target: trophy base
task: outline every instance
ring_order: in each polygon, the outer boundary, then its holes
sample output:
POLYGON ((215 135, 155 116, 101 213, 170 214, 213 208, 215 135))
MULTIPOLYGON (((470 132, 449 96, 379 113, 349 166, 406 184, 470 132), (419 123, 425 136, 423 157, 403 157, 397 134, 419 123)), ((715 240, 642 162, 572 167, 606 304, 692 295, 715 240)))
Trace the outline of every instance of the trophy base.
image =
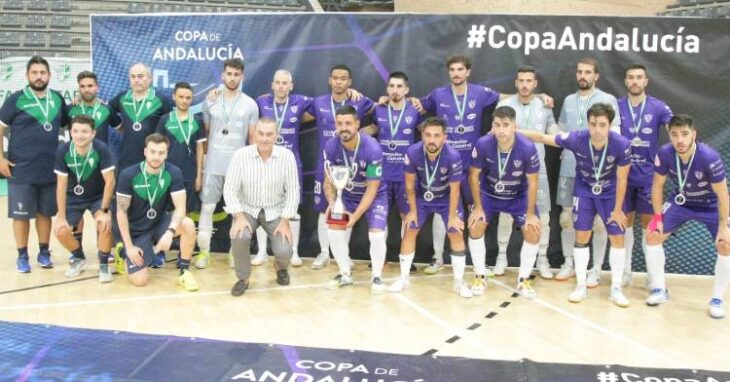
POLYGON ((337 214, 330 212, 328 216, 327 217, 327 224, 330 225, 339 226, 343 227, 347 225, 349 221, 349 215, 345 214, 337 214))

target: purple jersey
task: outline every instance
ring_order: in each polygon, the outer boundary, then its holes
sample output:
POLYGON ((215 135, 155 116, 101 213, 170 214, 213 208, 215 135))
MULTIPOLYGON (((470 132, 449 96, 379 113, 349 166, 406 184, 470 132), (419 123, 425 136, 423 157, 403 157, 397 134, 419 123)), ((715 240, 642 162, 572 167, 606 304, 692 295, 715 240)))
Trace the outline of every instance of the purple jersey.
POLYGON ((331 138, 335 136, 335 113, 338 108, 345 105, 351 105, 356 109, 358 117, 362 124, 363 118, 374 105, 373 101, 363 95, 359 101, 348 99, 342 102, 338 102, 334 101, 331 94, 327 94, 315 98, 307 111, 316 118, 316 123, 318 131, 319 144, 320 150, 324 147, 327 141, 331 138))
POLYGON ((471 167, 481 170, 481 193, 497 199, 510 200, 524 198, 528 189, 527 174, 538 174, 540 167, 540 157, 535 145, 521 134, 516 134, 512 149, 508 153, 500 152, 497 140, 493 135, 486 135, 478 140, 472 152, 472 160, 471 167), (496 188, 499 181, 504 186, 500 192, 496 188), (502 174, 500 178, 500 162, 503 167, 502 174))
POLYGON ((463 95, 455 96, 450 85, 434 89, 427 97, 421 99, 421 103, 427 111, 444 120, 447 126, 447 142, 461 154, 463 166, 468 167, 474 142, 478 140, 481 135, 482 117, 484 109, 493 105, 499 101, 499 93, 487 87, 469 83, 467 84, 466 99, 463 95))
POLYGON ((384 158, 383 169, 383 179, 389 181, 394 181, 403 182, 404 163, 406 152, 413 143, 416 129, 420 120, 420 114, 413 106, 410 102, 406 101, 404 109, 402 110, 389 109, 387 105, 376 105, 374 109, 374 123, 379 127, 378 139, 380 143, 384 158))
POLYGON ((300 150, 299 138, 302 116, 310 107, 313 101, 313 98, 298 94, 290 94, 286 103, 280 104, 276 103, 276 110, 274 110, 274 95, 261 95, 256 101, 259 109, 260 117, 269 117, 276 121, 280 138, 277 143, 292 151, 295 155, 297 165, 301 167, 300 150))
POLYGON ((573 152, 576 158, 576 180, 573 192, 574 196, 603 199, 615 198, 616 188, 616 171, 619 166, 631 165, 631 149, 630 142, 618 133, 611 131, 609 133, 604 164, 596 182, 594 168, 597 172, 603 153, 603 148, 597 149, 592 149, 590 143, 590 135, 588 130, 576 130, 568 133, 562 133, 554 137, 556 144, 573 152), (592 187, 597 184, 601 186, 602 192, 598 195, 592 194, 592 187))
MULTIPOLYGON (((725 182, 725 171, 723 161, 717 152, 706 144, 697 143, 694 157, 690 163, 683 163, 680 159, 680 166, 682 173, 686 178, 683 191, 686 201, 683 207, 715 208, 717 204, 717 197, 712 188, 712 183, 725 182)), ((656 173, 670 177, 677 186, 671 194, 672 200, 678 192, 677 161, 676 151, 671 144, 665 144, 659 150, 655 158, 654 166, 656 173)))
MULTIPOLYGON (((352 199, 360 200, 364 194, 367 188, 367 182, 373 180, 381 180, 382 176, 382 171, 383 155, 378 142, 373 138, 365 134, 358 133, 360 141, 356 150, 351 151, 344 148, 338 136, 333 137, 325 143, 322 159, 323 157, 324 168, 335 165, 351 167, 351 179, 344 191, 342 196, 352 199)), ((377 193, 385 195, 386 191, 386 187, 385 183, 381 181, 377 193)))
POLYGON ((647 95, 645 101, 635 107, 631 106, 627 96, 619 99, 618 104, 621 122, 621 135, 627 138, 631 143, 631 167, 629 175, 629 184, 648 187, 652 185, 653 173, 653 166, 651 161, 657 153, 660 127, 668 123, 673 114, 671 109, 661 100, 647 95))
POLYGON ((436 160, 426 160, 423 142, 419 142, 408 147, 405 157, 405 172, 412 174, 416 174, 416 195, 418 200, 424 200, 423 196, 427 189, 433 193, 434 198, 430 203, 448 204, 450 191, 449 182, 459 182, 462 178, 463 172, 463 168, 460 154, 448 144, 445 143, 439 156, 436 160), (432 180, 430 185, 427 183, 430 176, 432 180))

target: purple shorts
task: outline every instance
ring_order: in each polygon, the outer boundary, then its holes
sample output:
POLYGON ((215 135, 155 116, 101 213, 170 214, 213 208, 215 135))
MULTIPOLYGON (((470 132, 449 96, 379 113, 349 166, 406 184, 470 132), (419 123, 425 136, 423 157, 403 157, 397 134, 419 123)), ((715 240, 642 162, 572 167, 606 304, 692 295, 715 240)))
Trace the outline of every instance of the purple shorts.
POLYGON ((573 223, 575 231, 592 231, 595 217, 597 213, 603 222, 609 235, 624 235, 624 230, 614 222, 608 223, 608 219, 615 206, 615 199, 600 199, 588 197, 574 196, 573 199, 573 210, 572 208, 574 223, 573 223))
MULTIPOLYGON (((493 198, 483 193, 481 195, 486 221, 488 224, 494 216, 496 216, 500 213, 510 214, 514 221, 514 225, 518 227, 524 226, 526 221, 527 202, 527 198, 523 198, 507 200, 493 198)), ((538 214, 537 209, 534 213, 538 214)))
MULTIPOLYGON (((444 203, 439 203, 427 202, 421 198, 416 197, 417 215, 417 225, 409 227, 409 229, 421 229, 423 226, 426 219, 432 214, 439 214, 441 217, 444 224, 448 224, 449 210, 448 202, 444 203)), ((462 204, 458 202, 457 207, 457 216, 463 220, 464 216, 462 204)))
POLYGON ((710 232, 713 239, 717 236, 718 228, 718 209, 695 208, 676 205, 672 199, 671 201, 665 203, 663 207, 663 224, 665 233, 671 233, 676 231, 685 223, 691 220, 696 221, 704 225, 710 232))
POLYGON ((632 212, 636 211, 638 214, 653 215, 653 208, 651 202, 651 185, 636 185, 628 184, 627 190, 624 202, 624 211, 628 212, 632 212))
MULTIPOLYGON (((369 229, 385 230, 387 225, 388 211, 388 198, 386 193, 379 193, 375 198, 372 204, 365 214, 369 229)), ((360 199, 351 199, 343 195, 343 201, 347 212, 354 212, 357 208, 360 202, 360 199)))
POLYGON ((405 182, 401 181, 384 181, 386 185, 388 204, 397 206, 399 213, 403 214, 407 213, 409 209, 405 187, 405 182))
POLYGON ((471 206, 474 202, 467 176, 465 176, 462 180, 460 185, 460 189, 462 198, 462 200, 467 206, 471 206))

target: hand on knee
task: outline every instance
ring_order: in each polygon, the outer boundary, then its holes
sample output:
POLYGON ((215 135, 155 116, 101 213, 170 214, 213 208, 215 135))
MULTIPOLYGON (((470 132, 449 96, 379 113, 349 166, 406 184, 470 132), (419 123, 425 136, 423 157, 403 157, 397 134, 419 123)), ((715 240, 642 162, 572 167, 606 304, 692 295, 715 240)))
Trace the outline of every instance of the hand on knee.
POLYGON ((719 255, 724 256, 730 256, 730 243, 723 241, 717 241, 716 244, 716 249, 719 255))
POLYGON ((646 237, 646 241, 647 245, 655 246, 660 245, 662 244, 662 240, 661 235, 658 231, 651 231, 647 233, 646 237))

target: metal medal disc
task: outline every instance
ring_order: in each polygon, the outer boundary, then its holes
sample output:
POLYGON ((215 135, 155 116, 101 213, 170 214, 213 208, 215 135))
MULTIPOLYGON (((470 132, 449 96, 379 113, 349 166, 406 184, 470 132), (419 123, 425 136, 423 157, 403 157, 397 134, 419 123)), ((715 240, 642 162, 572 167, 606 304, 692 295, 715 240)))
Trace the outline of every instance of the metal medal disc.
POLYGON ((74 194, 78 196, 82 195, 84 192, 84 188, 82 185, 78 184, 73 188, 73 190, 74 194))
POLYGON ((423 196, 425 201, 429 202, 433 200, 434 198, 434 196, 433 192, 429 191, 426 191, 423 196))
POLYGON ((503 192, 505 190, 505 186, 503 182, 501 181, 497 181, 495 185, 495 191, 499 193, 503 192))
POLYGON ((133 130, 136 131, 140 131, 142 128, 142 124, 139 122, 135 122, 132 126, 133 130))
POLYGON ((282 145, 284 144, 284 140, 283 136, 279 135, 276 140, 276 142, 278 145, 282 145))
POLYGON ((228 132, 228 129, 224 129, 223 128, 222 133, 224 136, 228 134, 229 130, 228 132))
POLYGON ((674 200, 676 204, 681 206, 682 205, 686 202, 686 197, 682 194, 677 194, 674 199, 674 200))
POLYGON ((389 150, 394 151, 395 151, 397 147, 396 143, 392 142, 388 145, 389 150))
POLYGON ((633 140, 632 138, 632 142, 631 142, 633 146, 641 146, 642 142, 641 138, 637 137, 636 136, 633 140))
POLYGON ((47 122, 43 124, 43 129, 48 132, 51 132, 53 128, 52 124, 49 122, 47 122))
POLYGON ((146 215, 148 219, 153 220, 156 218, 157 214, 156 210, 152 208, 151 208, 147 211, 146 215))
POLYGON ((458 127, 457 125, 456 132, 459 134, 463 134, 465 131, 465 127, 463 125, 459 125, 458 127))
POLYGON ((602 186, 598 184, 595 184, 592 188, 592 193, 595 195, 600 195, 602 192, 602 186))

